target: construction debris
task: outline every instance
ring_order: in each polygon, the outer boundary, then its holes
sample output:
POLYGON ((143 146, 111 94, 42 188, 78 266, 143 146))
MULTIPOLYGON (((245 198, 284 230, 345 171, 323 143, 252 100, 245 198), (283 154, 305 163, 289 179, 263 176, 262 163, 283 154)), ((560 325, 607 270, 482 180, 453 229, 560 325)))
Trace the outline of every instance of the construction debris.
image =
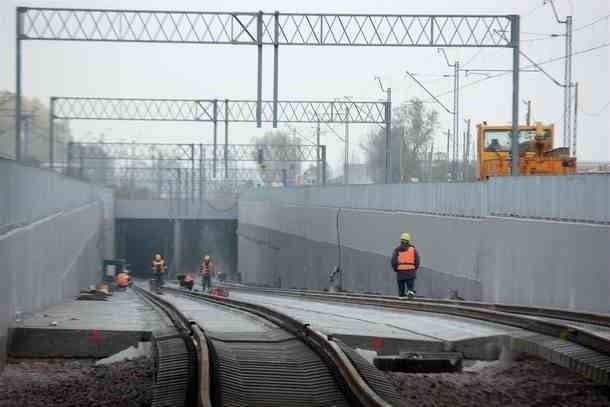
POLYGON ((96 361, 94 365, 105 365, 119 362, 129 360, 133 360, 142 357, 150 357, 152 347, 151 342, 139 342, 137 347, 132 346, 106 358, 96 361))

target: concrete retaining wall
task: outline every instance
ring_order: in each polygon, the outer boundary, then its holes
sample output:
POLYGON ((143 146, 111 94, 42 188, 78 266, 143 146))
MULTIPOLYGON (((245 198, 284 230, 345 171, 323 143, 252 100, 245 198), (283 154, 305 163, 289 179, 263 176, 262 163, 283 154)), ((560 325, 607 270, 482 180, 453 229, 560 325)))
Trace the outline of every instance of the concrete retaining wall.
POLYGON ((71 179, 43 170, 21 166, 14 162, 0 161, 0 198, 6 206, 0 207, 2 222, 0 232, 0 347, 0 368, 3 364, 7 340, 6 335, 8 326, 19 316, 24 316, 77 294, 79 290, 99 281, 102 257, 113 256, 112 212, 113 200, 111 191, 71 179))
MULTIPOLYGON (((406 229, 412 234, 423 259, 417 282, 418 295, 445 297, 450 289, 457 289, 461 295, 469 299, 559 307, 610 313, 610 297, 607 293, 610 285, 610 225, 488 216, 473 217, 425 214, 393 210, 362 209, 363 203, 358 203, 358 209, 315 205, 311 200, 302 205, 296 205, 295 194, 304 194, 303 190, 272 191, 273 198, 264 196, 266 191, 243 195, 239 204, 238 243, 238 268, 246 282, 292 287, 321 289, 329 286, 328 273, 339 263, 337 237, 341 243, 341 262, 344 270, 343 285, 346 289, 394 294, 396 289, 394 276, 389 266, 389 258, 401 232, 406 229)), ((326 192, 310 189, 309 197, 326 192)), ((353 197, 359 186, 351 186, 353 197)), ((561 213, 562 209, 555 207, 554 212, 561 213)))

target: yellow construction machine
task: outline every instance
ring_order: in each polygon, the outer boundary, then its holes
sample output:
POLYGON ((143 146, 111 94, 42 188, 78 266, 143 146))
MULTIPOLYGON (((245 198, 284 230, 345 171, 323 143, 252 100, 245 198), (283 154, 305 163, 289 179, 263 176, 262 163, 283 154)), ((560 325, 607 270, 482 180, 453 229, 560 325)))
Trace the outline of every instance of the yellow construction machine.
MULTIPOLYGON (((534 124, 519 126, 519 175, 549 175, 572 174, 576 173, 576 158, 569 155, 569 149, 565 147, 554 148, 554 125, 545 125, 540 122, 534 124)), ((511 125, 489 125, 484 122, 477 126, 478 130, 477 140, 478 172, 478 180, 486 180, 490 177, 510 175, 511 161, 511 125)))

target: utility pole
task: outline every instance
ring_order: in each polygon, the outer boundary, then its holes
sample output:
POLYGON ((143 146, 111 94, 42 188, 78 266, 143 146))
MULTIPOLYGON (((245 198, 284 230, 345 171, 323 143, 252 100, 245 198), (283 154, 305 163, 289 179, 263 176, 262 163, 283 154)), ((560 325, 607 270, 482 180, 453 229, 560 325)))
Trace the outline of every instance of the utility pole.
POLYGON ((349 116, 349 107, 345 107, 345 119, 346 117, 345 125, 345 129, 344 156, 345 154, 344 161, 344 184, 349 184, 349 120, 348 122, 349 116))
POLYGON ((572 137, 571 124, 571 114, 572 110, 571 105, 572 101, 571 96, 572 74, 572 16, 567 16, 565 21, 566 25, 566 42, 565 47, 566 51, 564 81, 564 110, 565 134, 567 134, 567 144, 564 144, 569 147, 572 137))
MULTIPOLYGON (((572 16, 566 16, 565 20, 560 19, 554 4, 553 0, 548 0, 551 6, 557 22, 566 26, 565 39, 564 81, 564 100, 563 123, 563 145, 570 148, 571 130, 571 94, 572 72, 572 27, 573 25, 572 16)), ((547 1, 545 0, 545 5, 547 1)))
POLYGON ((381 91, 386 93, 385 118, 385 159, 384 180, 386 184, 390 183, 393 181, 391 177, 391 122, 392 118, 391 95, 391 88, 384 89, 383 85, 379 76, 375 76, 374 79, 378 81, 381 91))
POLYGON ((574 119, 573 126, 572 147, 570 155, 571 156, 576 157, 577 137, 577 127, 578 121, 577 123, 578 111, 578 82, 575 83, 574 98, 574 119))
MULTIPOLYGON (((322 182, 321 177, 321 163, 320 144, 320 122, 318 119, 316 129, 316 182, 319 186, 322 182)), ((322 163, 323 166, 325 164, 323 163, 322 163)))
POLYGON ((459 61, 455 61, 452 65, 450 62, 444 48, 438 48, 438 53, 442 53, 448 66, 454 68, 453 78, 454 82, 453 103, 453 140, 452 165, 454 169, 452 173, 453 178, 457 176, 455 169, 456 169, 458 163, 459 149, 459 109, 459 76, 460 66, 459 61))
MULTIPOLYGON (((446 146, 447 158, 447 168, 449 175, 451 171, 450 158, 450 139, 451 135, 450 130, 449 128, 447 131, 447 142, 446 146)), ((450 180, 452 177, 451 175, 451 177, 450 180)))
MULTIPOLYGON (((471 134, 471 120, 467 118, 466 123, 467 129, 466 133, 465 160, 465 170, 467 176, 469 169, 470 154, 471 134)), ((465 180, 468 180, 469 177, 465 176, 465 180)))

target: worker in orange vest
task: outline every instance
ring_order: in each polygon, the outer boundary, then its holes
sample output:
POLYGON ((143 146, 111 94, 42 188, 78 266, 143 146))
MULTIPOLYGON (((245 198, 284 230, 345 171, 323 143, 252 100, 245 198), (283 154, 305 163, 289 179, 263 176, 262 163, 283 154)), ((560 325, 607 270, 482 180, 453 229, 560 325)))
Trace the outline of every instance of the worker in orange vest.
POLYGON ((207 291, 211 290, 211 278, 215 271, 215 266, 211 259, 210 255, 205 255, 202 263, 201 263, 199 272, 202 277, 202 291, 207 291))
POLYGON ((419 267, 420 263, 420 258, 417 249, 410 243, 411 239, 410 233, 401 233, 400 240, 400 244, 393 252, 391 259, 391 265, 397 276, 398 289, 399 297, 404 298, 405 296, 412 298, 415 294, 415 287, 416 271, 419 267), (405 285, 407 289, 407 291, 405 295, 405 285))
POLYGON ((130 277, 127 273, 123 271, 116 276, 116 284, 119 289, 126 289, 129 285, 130 281, 130 277))
POLYGON ((160 254, 156 254, 153 259, 152 264, 152 271, 155 276, 156 283, 158 289, 163 285, 163 276, 167 269, 165 261, 160 254))

